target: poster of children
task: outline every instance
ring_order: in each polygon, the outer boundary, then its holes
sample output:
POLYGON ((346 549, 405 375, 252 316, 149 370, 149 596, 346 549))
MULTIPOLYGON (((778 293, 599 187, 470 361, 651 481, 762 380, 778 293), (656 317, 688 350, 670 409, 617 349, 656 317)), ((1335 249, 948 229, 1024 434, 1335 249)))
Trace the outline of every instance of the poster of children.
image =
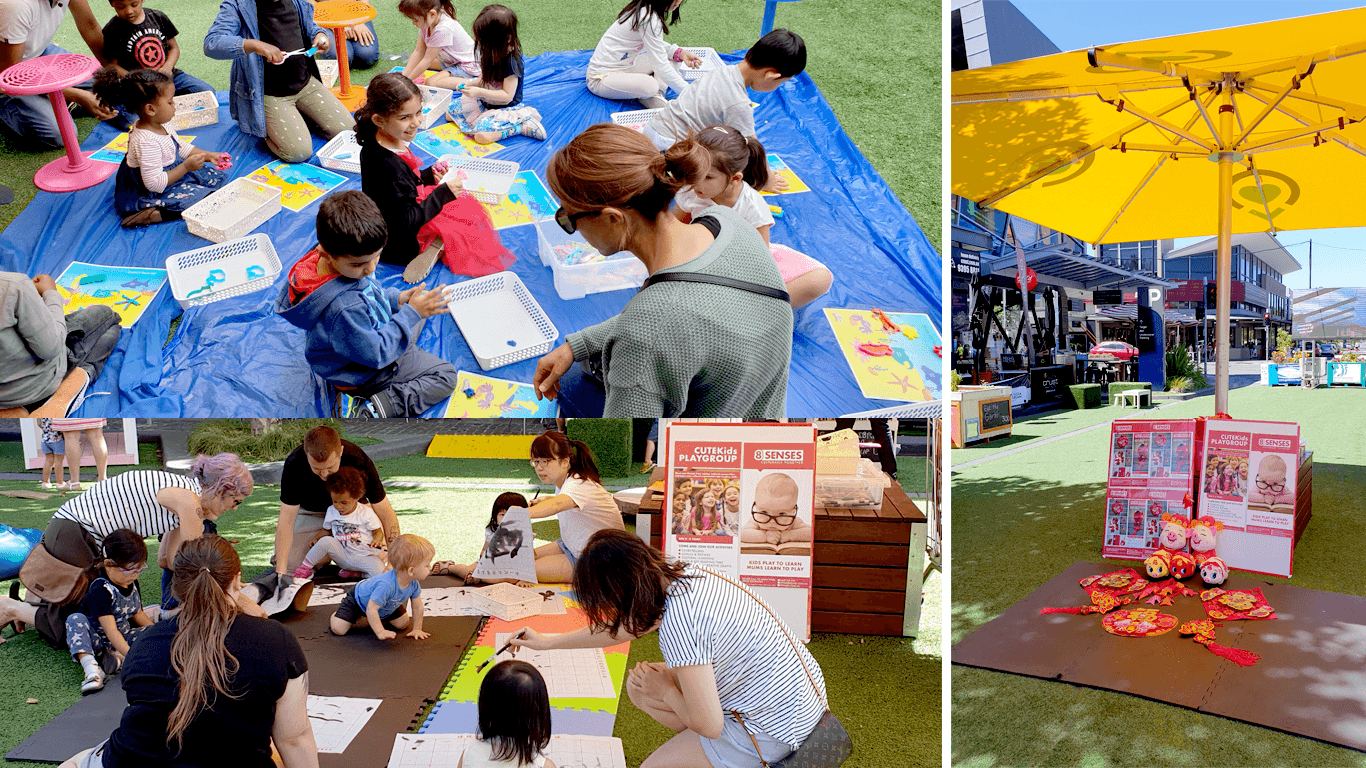
POLYGON ((801 637, 809 637, 812 573, 815 464, 815 430, 811 424, 730 424, 677 422, 669 425, 666 440, 669 471, 665 492, 664 554, 714 571, 742 582, 768 603, 801 637))
POLYGON ((1201 466, 1198 503, 1201 515, 1213 518, 1224 525, 1218 541, 1218 554, 1230 568, 1288 577, 1293 571, 1293 550, 1296 521, 1295 508, 1300 452, 1299 425, 1288 423, 1221 420, 1208 422, 1201 452, 1205 463, 1201 466))

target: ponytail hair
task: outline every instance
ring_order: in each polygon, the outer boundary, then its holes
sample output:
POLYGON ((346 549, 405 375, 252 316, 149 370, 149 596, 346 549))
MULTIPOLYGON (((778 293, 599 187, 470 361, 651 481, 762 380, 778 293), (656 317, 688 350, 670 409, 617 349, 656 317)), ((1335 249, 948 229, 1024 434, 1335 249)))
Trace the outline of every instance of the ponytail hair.
POLYGON ((613 207, 634 209, 651 222, 667 210, 678 190, 702 180, 712 163, 707 149, 690 137, 661 152, 642 133, 609 122, 590 126, 553 155, 547 167, 547 182, 558 199, 584 209, 613 207))
POLYGON ((378 128, 373 121, 374 116, 386 117, 397 113, 412 97, 421 97, 421 93, 413 82, 399 72, 386 72, 374 77, 366 87, 366 100, 354 114, 356 124, 355 131, 357 143, 363 146, 376 139, 378 128))
POLYGON ((122 566, 136 564, 146 564, 148 557, 148 552, 143 538, 134 531, 120 528, 114 531, 104 538, 102 545, 104 558, 107 564, 122 566))
POLYGON ((252 494, 254 486, 250 471, 236 453, 225 452, 212 455, 197 454, 189 472, 190 478, 199 482, 202 492, 214 497, 225 497, 237 494, 246 497, 252 494))
POLYGON ((240 558, 225 538, 211 534, 184 542, 175 555, 171 585, 172 593, 184 604, 178 618, 179 624, 171 646, 171 667, 179 677, 179 689, 176 703, 168 718, 166 743, 179 745, 184 732, 202 710, 211 707, 217 694, 237 698, 228 688, 240 664, 225 648, 225 639, 238 613, 236 605, 227 592, 241 571, 240 558))
POLYGON ((708 125, 692 137, 709 151, 712 165, 729 177, 738 172, 742 174, 743 181, 756 189, 761 189, 768 184, 770 173, 765 149, 755 136, 746 137, 733 127, 722 125, 708 125))
POLYGON ((161 88, 173 84, 172 79, 160 71, 148 69, 133 70, 121 76, 113 64, 97 70, 93 78, 92 92, 106 105, 111 107, 122 106, 140 116, 146 105, 158 98, 161 88))
POLYGON ((569 459, 568 476, 574 477, 596 483, 600 482, 600 476, 590 448, 582 441, 569 439, 561 432, 549 430, 534 439, 529 453, 533 459, 569 459))
POLYGON ((630 0, 618 15, 617 20, 623 22, 628 19, 632 20, 631 30, 638 30, 641 22, 640 13, 643 9, 656 17, 659 21, 664 34, 669 33, 669 24, 677 24, 680 19, 680 9, 674 9, 670 17, 666 20, 666 15, 673 0, 630 0))

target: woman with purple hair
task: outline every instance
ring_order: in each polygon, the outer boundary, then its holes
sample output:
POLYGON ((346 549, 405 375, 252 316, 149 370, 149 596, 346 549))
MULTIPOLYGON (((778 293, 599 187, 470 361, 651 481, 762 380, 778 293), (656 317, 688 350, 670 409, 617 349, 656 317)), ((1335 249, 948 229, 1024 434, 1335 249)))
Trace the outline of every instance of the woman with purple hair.
POLYGON ((250 471, 235 453, 221 453, 213 455, 197 455, 187 476, 159 470, 129 471, 96 483, 61 506, 48 526, 78 524, 98 541, 116 529, 129 529, 144 537, 158 536, 161 540, 157 558, 163 570, 162 607, 168 611, 179 603, 169 594, 170 566, 179 547, 184 542, 216 531, 215 519, 236 507, 254 491, 250 471))

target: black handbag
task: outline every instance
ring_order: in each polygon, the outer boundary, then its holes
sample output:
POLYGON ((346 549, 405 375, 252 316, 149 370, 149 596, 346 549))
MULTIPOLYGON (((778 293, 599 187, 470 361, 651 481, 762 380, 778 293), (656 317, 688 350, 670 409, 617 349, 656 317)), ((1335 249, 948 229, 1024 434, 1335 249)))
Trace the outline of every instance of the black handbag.
POLYGON ((709 572, 736 586, 759 602, 778 624, 789 641, 813 688, 826 708, 814 729, 797 750, 779 762, 764 762, 757 740, 745 723, 742 713, 735 710, 731 711, 749 736, 764 768, 836 768, 841 765, 851 756, 853 749, 852 739, 842 724, 829 708, 828 700, 822 695, 794 641, 778 618, 766 604, 746 588, 723 575, 709 572))

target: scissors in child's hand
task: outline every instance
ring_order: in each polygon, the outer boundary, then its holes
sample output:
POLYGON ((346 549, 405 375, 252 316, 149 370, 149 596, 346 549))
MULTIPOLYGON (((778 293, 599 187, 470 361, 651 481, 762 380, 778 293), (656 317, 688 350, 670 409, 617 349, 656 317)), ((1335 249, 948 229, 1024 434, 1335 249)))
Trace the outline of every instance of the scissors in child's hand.
POLYGON ((308 57, 311 57, 316 54, 319 50, 317 46, 306 49, 299 49, 287 52, 284 53, 280 63, 284 60, 294 55, 304 55, 308 57))

